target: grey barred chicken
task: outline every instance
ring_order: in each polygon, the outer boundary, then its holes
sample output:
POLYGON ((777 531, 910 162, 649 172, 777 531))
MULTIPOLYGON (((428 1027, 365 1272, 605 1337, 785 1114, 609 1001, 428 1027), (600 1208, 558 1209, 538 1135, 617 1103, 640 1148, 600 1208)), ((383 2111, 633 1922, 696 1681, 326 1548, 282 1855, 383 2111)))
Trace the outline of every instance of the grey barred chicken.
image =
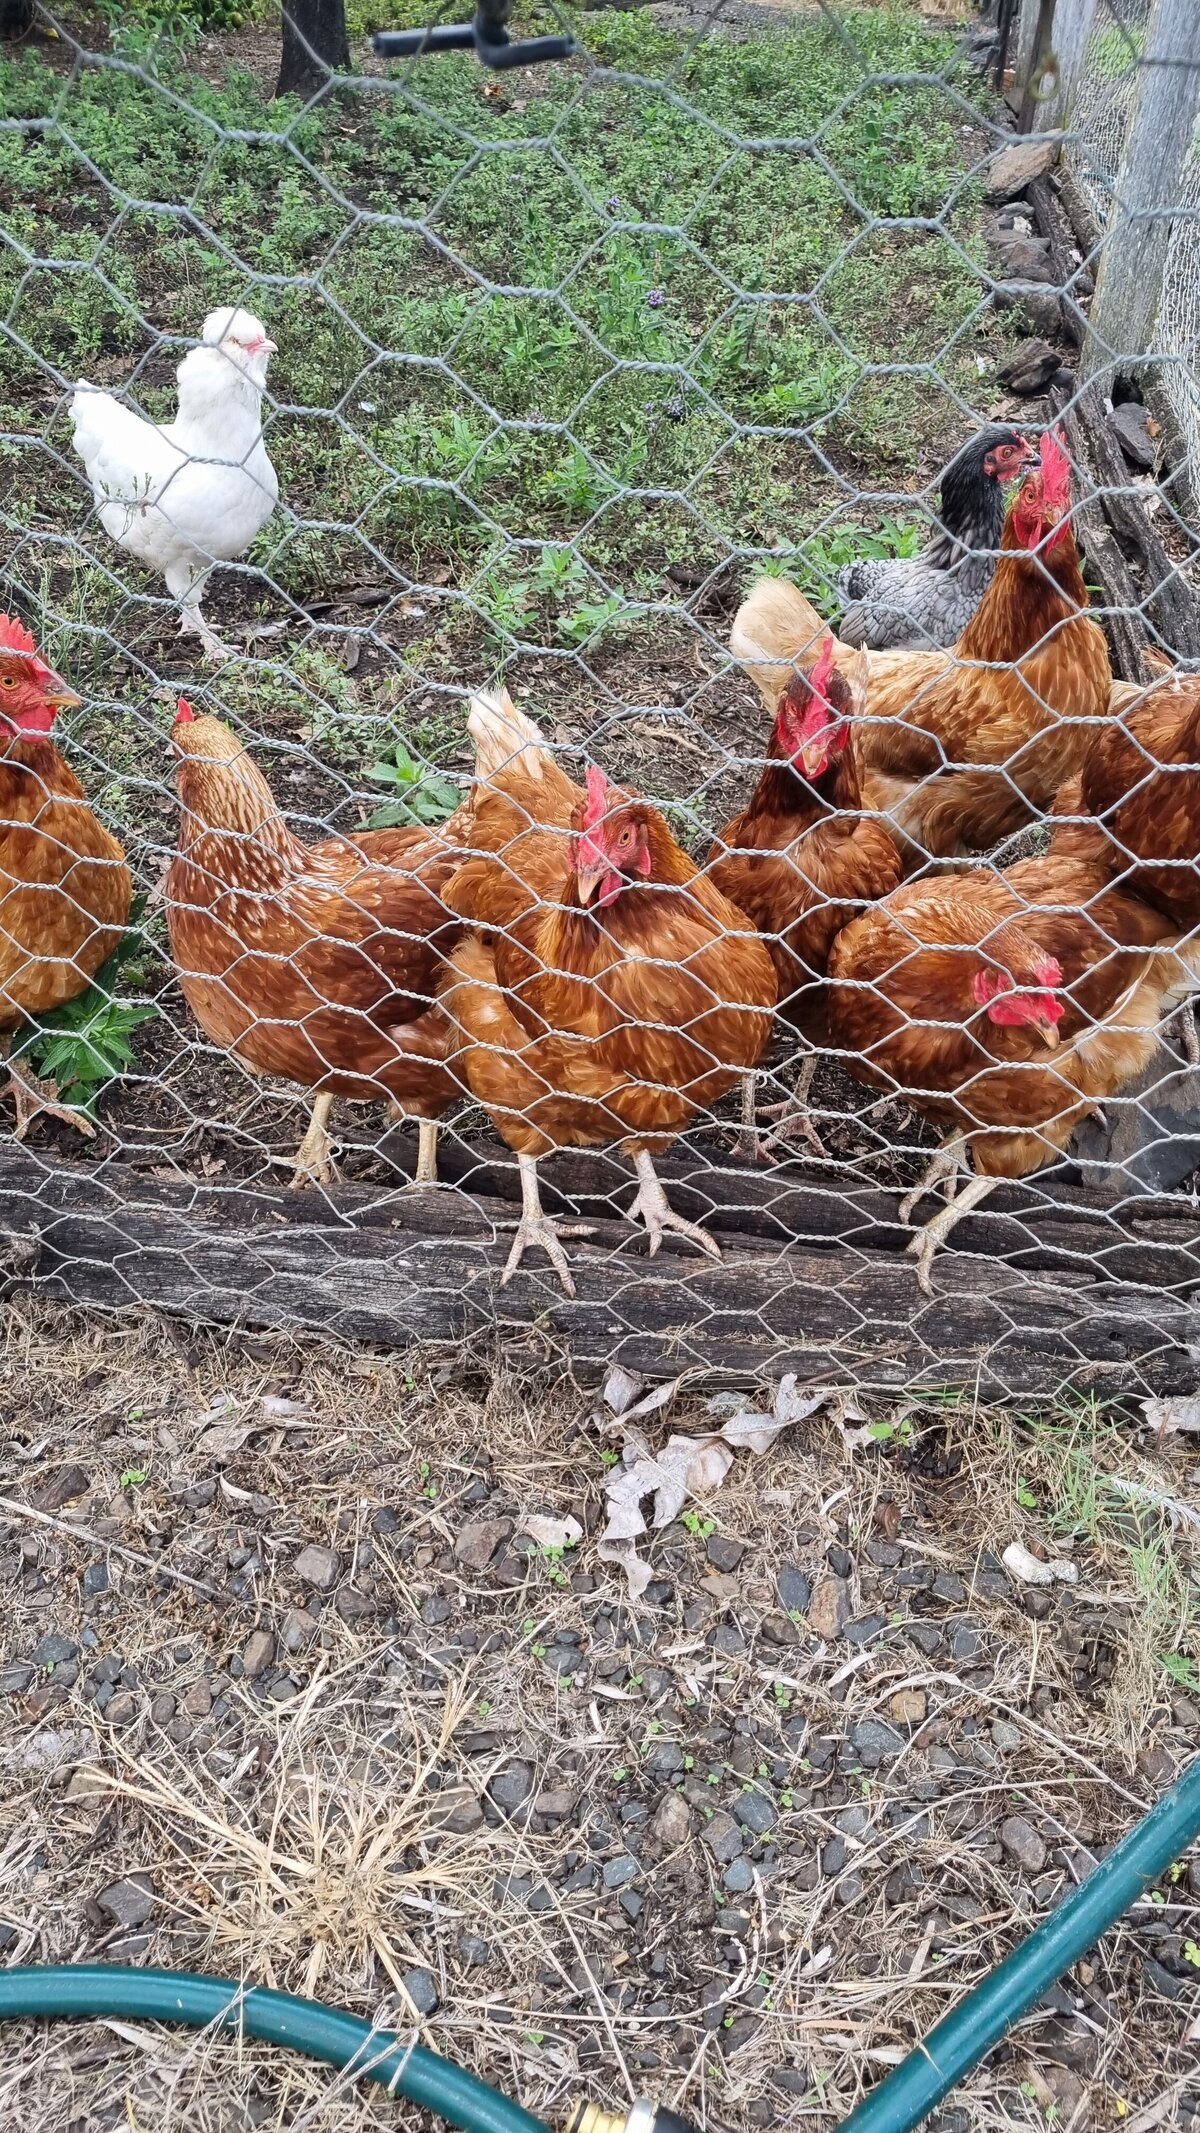
POLYGON ((947 647, 955 642, 972 619, 993 577, 1005 514, 1005 487, 1038 457, 1036 448, 1012 428, 990 427, 980 432, 954 458, 942 479, 936 536, 915 558, 856 561, 839 573, 838 590, 847 607, 836 628, 842 642, 874 649, 947 647))

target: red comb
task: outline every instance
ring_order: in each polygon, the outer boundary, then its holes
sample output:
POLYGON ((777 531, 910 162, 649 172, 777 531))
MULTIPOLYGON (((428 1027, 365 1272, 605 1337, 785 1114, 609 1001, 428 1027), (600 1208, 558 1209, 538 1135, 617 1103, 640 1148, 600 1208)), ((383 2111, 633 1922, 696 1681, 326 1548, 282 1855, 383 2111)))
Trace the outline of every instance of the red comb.
POLYGON ((1040 958, 1035 968, 1039 982, 1049 989, 1057 988, 1062 980, 1062 968, 1057 959, 1050 955, 1040 958))
POLYGON ((181 697, 178 701, 176 723, 194 722, 195 714, 189 702, 181 697))
POLYGON ((1056 505, 1065 504, 1069 496, 1071 472, 1071 464, 1065 449, 1061 430, 1053 429, 1044 433, 1040 441, 1040 458, 1044 492, 1048 500, 1056 505))
POLYGON ((32 636, 26 627, 16 618, 0 614, 0 648, 37 658, 37 648, 32 636))
POLYGON ((604 773, 598 766, 590 765, 586 772, 587 799, 582 826, 585 831, 595 828, 609 811, 609 791, 604 773))
POLYGON ((834 639, 831 632, 823 644, 817 661, 809 677, 809 685, 814 695, 825 697, 833 669, 834 661, 834 639))

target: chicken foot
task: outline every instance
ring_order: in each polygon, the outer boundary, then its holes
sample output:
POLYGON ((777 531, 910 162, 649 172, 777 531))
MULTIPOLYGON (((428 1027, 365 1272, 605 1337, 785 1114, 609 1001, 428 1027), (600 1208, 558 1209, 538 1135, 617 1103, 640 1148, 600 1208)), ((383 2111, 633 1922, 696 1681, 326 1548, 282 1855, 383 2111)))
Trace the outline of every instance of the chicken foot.
POLYGON ((709 1256, 719 1261, 722 1256, 719 1246, 709 1232, 699 1225, 689 1222, 671 1209, 648 1152, 640 1151, 634 1155, 635 1166, 641 1183, 637 1194, 627 1214, 627 1219, 634 1221, 641 1219, 645 1224, 650 1239, 649 1254, 652 1258, 658 1252, 665 1232, 669 1230, 688 1238, 709 1256))
POLYGON ((11 1039, 0 1040, 0 1058, 7 1063, 9 1080, 0 1088, 0 1096, 12 1096, 15 1111, 14 1140, 23 1141, 34 1119, 39 1115, 54 1117, 88 1137, 94 1137, 96 1128, 83 1112, 58 1102, 57 1084, 51 1081, 41 1081, 10 1058, 11 1039))
POLYGON ((829 1161, 829 1155, 812 1121, 808 1106, 808 1097, 817 1064, 817 1053, 808 1051, 803 1059, 792 1096, 782 1104, 764 1107, 763 1116, 776 1118, 779 1122, 764 1144, 763 1154, 768 1157, 781 1145, 798 1137, 807 1141, 821 1161, 829 1161))
POLYGON ((234 653, 212 629, 204 617, 198 604, 185 604, 181 611, 180 636, 197 635, 201 640, 204 660, 212 665, 224 665, 235 657, 234 653))
POLYGON ((536 1157, 519 1153, 517 1158, 522 1190, 522 1215, 516 1226, 516 1234, 499 1284, 503 1288, 508 1284, 530 1246, 537 1245, 543 1249, 558 1274, 567 1297, 574 1298, 576 1291, 566 1254, 559 1239, 564 1236, 587 1236, 594 1233, 594 1226, 583 1224, 561 1224, 545 1214, 541 1206, 536 1157))
POLYGON ((898 1209, 899 1220, 908 1227, 913 1210, 922 1197, 944 1181, 947 1205, 918 1231, 905 1250, 917 1260, 917 1283, 923 1294, 932 1299, 931 1270, 933 1258, 956 1224, 993 1190, 999 1179, 972 1174, 966 1167, 967 1146, 964 1134, 956 1133, 949 1137, 913 1188, 901 1199, 898 1209))
POLYGON ((337 1181, 338 1173, 333 1159, 331 1138, 328 1129, 334 1101, 332 1093, 321 1093, 314 1098, 309 1126, 296 1153, 291 1190, 304 1190, 313 1184, 328 1185, 337 1181))

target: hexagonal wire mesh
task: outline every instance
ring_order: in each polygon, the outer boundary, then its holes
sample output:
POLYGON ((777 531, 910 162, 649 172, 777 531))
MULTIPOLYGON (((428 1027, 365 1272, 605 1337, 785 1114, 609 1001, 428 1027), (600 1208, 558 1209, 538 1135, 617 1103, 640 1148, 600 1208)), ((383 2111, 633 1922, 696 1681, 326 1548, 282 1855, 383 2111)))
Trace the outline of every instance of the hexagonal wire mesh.
MULTIPOLYGON (((902 5, 775 15, 757 7, 582 16, 580 56, 547 72, 489 77, 470 57, 371 62, 308 105, 271 102, 262 39, 176 41, 143 23, 90 50, 72 25, 3 58, 7 602, 83 702, 60 711, 59 740, 90 804, 82 809, 42 735, 8 743, 5 781, 7 895, 5 993, 18 1077, 51 1079, 90 1137, 50 1113, 0 1156, 5 1226, 39 1234, 40 1276, 71 1295, 392 1340, 518 1323, 576 1359, 895 1386, 973 1381, 1006 1392, 1187 1381, 1196 1259, 1194 1033, 1173 1020, 1189 986, 1194 790, 1156 760, 1191 761, 1192 689, 1117 687, 1088 599, 1170 647, 1156 581, 1104 576, 1115 546, 1084 463, 1077 357, 1089 270, 1020 179, 996 178, 1012 120, 982 69, 989 43, 902 5), (969 1169, 955 1212, 1016 1179, 916 1273, 903 1251, 924 1170, 945 1135, 969 1169), (438 1191, 412 1183, 418 1135, 390 1109, 438 1119, 438 1191), (521 1206, 524 1263, 500 1283, 521 1206), (965 441, 972 458, 939 495, 942 470, 965 441)), ((10 727, 55 692, 14 633, 0 654, 10 727)), ((1195 542, 1175 491, 1159 520, 1179 599, 1189 598, 1195 542)), ((1086 96, 1075 158, 1122 164, 1086 96)), ((1156 497, 1122 477, 1116 501, 1145 520, 1156 497)))

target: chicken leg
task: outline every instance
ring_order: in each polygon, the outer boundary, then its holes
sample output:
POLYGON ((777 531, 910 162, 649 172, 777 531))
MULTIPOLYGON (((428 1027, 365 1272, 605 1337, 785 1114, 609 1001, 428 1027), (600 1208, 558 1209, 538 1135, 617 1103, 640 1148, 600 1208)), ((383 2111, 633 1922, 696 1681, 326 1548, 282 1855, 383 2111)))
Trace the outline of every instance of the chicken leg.
POLYGON ((331 1140, 328 1129, 334 1098, 331 1093, 321 1093, 314 1098, 310 1123, 296 1154, 291 1190, 304 1190, 313 1184, 328 1185, 336 1182, 338 1174, 333 1158, 331 1140))
POLYGON ((658 1252, 665 1232, 670 1230, 688 1238, 709 1256, 719 1261, 722 1255, 716 1241, 703 1227, 689 1222, 671 1209, 648 1152, 639 1150, 634 1156, 636 1170, 641 1181, 637 1195, 628 1212, 627 1219, 644 1221, 650 1240, 649 1253, 652 1258, 658 1252))
POLYGON ((940 1182, 945 1182, 947 1205, 918 1231, 905 1250, 917 1260, 917 1281, 922 1293, 932 1299, 931 1269, 934 1256, 959 1220, 981 1202, 1000 1180, 971 1174, 966 1165, 967 1143, 961 1131, 950 1135, 915 1185, 900 1201, 898 1211, 899 1220, 907 1227, 916 1204, 940 1182))
POLYGON ((205 660, 222 666, 235 656, 211 628, 202 613, 201 601, 210 571, 204 568, 197 576, 186 561, 170 568, 164 573, 168 592, 181 604, 180 636, 192 634, 200 636, 205 660))
POLYGON ((88 1137, 94 1137, 96 1127, 81 1111, 57 1102, 57 1085, 51 1081, 42 1081, 12 1061, 10 1056, 12 1037, 0 1038, 0 1056, 7 1064, 9 1078, 0 1090, 0 1096, 12 1096, 14 1103, 15 1115, 14 1138, 19 1142, 23 1141, 33 1120, 39 1115, 55 1117, 88 1137))
POLYGON ((592 1224, 560 1224, 542 1211, 536 1158, 520 1153, 517 1158, 522 1190, 523 1210, 500 1283, 501 1288, 506 1287, 520 1265, 526 1250, 532 1245, 538 1245, 544 1250, 558 1274, 567 1297, 575 1298, 576 1292, 566 1255, 559 1240, 564 1236, 586 1236, 595 1233, 592 1224))
POLYGON ((821 1161, 829 1161, 828 1153, 813 1124, 808 1108, 808 1096, 817 1065, 816 1051, 806 1050, 792 1095, 784 1104, 764 1108, 764 1115, 778 1119, 778 1123, 764 1144, 763 1153, 768 1157, 780 1145, 798 1137, 807 1141, 821 1161))

